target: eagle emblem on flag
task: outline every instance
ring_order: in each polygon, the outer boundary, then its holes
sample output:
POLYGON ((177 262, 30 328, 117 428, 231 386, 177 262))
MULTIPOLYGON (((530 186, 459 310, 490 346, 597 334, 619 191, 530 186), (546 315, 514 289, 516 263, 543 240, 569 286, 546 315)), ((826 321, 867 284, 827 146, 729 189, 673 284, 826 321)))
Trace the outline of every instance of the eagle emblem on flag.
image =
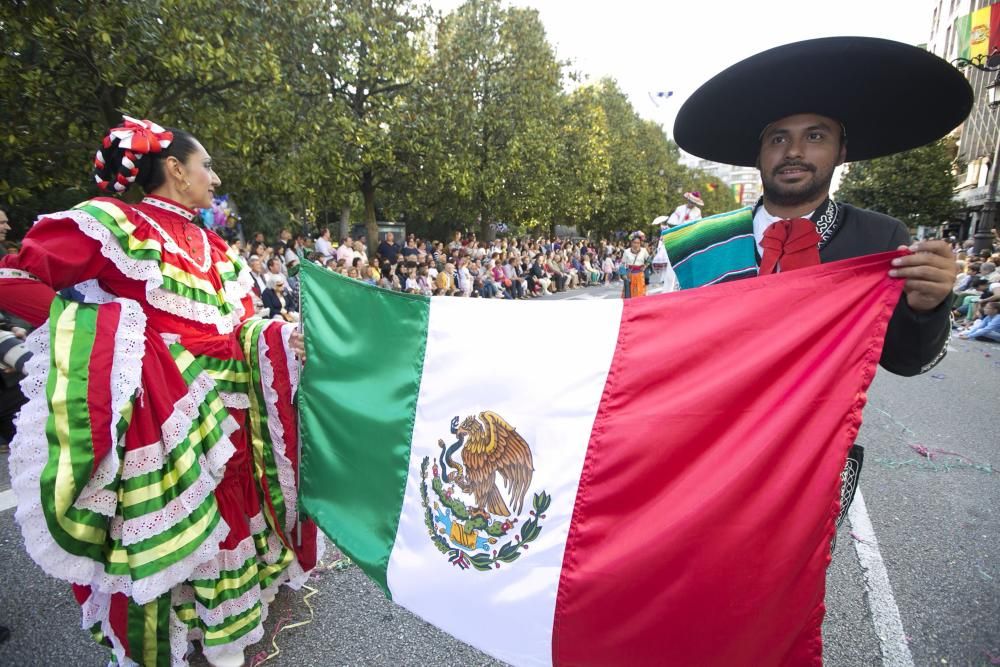
POLYGON ((542 530, 541 522, 552 498, 543 491, 534 494, 528 519, 521 523, 521 517, 534 472, 531 450, 525 439, 500 415, 491 411, 484 411, 460 421, 458 415, 452 419, 450 429, 456 440, 450 444, 438 439, 439 454, 433 462, 428 455, 421 463, 421 496, 428 532, 435 546, 448 557, 450 562, 462 569, 491 570, 518 559, 542 530))

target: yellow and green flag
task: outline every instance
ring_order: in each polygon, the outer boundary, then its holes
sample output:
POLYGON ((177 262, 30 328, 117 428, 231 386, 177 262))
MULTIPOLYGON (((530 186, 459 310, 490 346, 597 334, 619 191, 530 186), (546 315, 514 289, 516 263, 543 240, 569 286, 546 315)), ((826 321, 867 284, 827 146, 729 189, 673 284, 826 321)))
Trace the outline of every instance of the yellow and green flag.
POLYGON ((1000 50, 1000 7, 1000 3, 994 3, 969 14, 961 16, 955 20, 954 26, 957 48, 956 56, 971 59, 979 56, 988 57, 1000 50))

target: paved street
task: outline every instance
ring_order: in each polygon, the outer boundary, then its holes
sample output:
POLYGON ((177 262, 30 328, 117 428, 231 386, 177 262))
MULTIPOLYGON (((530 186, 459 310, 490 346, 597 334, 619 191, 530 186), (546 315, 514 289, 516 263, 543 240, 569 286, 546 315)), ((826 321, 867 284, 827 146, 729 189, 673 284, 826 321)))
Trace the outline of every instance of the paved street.
MULTIPOLYGON (((1000 663, 1000 407, 1000 346, 955 340, 946 359, 930 373, 916 378, 899 378, 880 371, 872 387, 859 440, 866 448, 861 487, 866 513, 856 501, 850 524, 842 527, 828 577, 825 657, 827 665, 994 665, 1000 663), (931 459, 919 454, 914 447, 930 453, 931 459)), ((492 665, 493 660, 455 641, 385 599, 356 567, 323 571, 311 583, 319 592, 309 599, 316 613, 311 624, 282 632, 277 639, 281 653, 267 665, 492 665)), ((10 626, 13 637, 0 647, 0 665, 106 665, 108 656, 79 627, 79 613, 67 586, 44 575, 26 556, 7 493, 0 495, 0 554, 3 564, 3 584, 0 588, 0 624, 10 626)), ((299 592, 283 591, 267 622, 268 638, 247 653, 248 658, 271 649, 270 636, 276 623, 309 619, 309 611, 299 592)), ((535 300, 533 307, 543 307, 546 299, 617 298, 617 288, 590 288, 535 300)), ((0 491, 10 488, 5 458, 0 461, 0 491)), ((457 613, 475 613, 467 601, 455 600, 457 613)))

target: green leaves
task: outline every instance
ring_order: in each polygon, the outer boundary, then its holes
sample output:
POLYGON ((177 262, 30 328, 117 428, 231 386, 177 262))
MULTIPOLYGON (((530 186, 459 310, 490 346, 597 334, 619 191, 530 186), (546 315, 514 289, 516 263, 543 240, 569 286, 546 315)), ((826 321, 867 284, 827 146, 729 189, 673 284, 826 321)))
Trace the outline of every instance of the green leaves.
POLYGON ((838 200, 887 214, 900 220, 912 228, 922 225, 936 226, 947 220, 956 210, 957 204, 953 197, 955 181, 952 171, 955 152, 954 141, 948 137, 923 147, 879 159, 851 163, 835 195, 838 200))
POLYGON ((504 222, 516 230, 546 232, 556 224, 577 225, 581 230, 604 234, 635 228, 668 211, 695 176, 677 164, 677 150, 657 125, 641 119, 613 80, 585 85, 557 59, 537 12, 493 0, 469 0, 444 17, 411 0, 245 0, 220 4, 211 0, 127 0, 114 3, 62 3, 55 12, 45 3, 0 3, 0 102, 7 130, 0 140, 0 200, 21 230, 37 215, 98 194, 91 184, 90 163, 103 135, 125 113, 193 132, 213 156, 225 191, 239 204, 245 230, 270 232, 322 213, 361 203, 367 219, 404 219, 412 231, 440 238, 480 221, 479 235, 487 238, 491 222, 504 222))

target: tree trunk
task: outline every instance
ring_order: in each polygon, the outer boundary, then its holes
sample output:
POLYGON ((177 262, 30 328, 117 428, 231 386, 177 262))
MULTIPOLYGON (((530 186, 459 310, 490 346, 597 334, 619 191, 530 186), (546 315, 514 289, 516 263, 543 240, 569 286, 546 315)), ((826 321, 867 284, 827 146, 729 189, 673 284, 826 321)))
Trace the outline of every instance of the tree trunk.
POLYGON ((481 212, 480 227, 478 235, 478 239, 483 242, 492 242, 495 231, 491 228, 489 220, 485 212, 481 212))
POLYGON ((367 253, 370 259, 374 258, 375 253, 379 245, 378 232, 375 213, 375 189, 373 175, 370 170, 365 170, 362 175, 361 186, 361 190, 364 200, 366 229, 367 237, 367 253))
POLYGON ((341 211, 338 234, 339 238, 343 239, 350 234, 350 218, 351 208, 350 204, 344 204, 341 211))

